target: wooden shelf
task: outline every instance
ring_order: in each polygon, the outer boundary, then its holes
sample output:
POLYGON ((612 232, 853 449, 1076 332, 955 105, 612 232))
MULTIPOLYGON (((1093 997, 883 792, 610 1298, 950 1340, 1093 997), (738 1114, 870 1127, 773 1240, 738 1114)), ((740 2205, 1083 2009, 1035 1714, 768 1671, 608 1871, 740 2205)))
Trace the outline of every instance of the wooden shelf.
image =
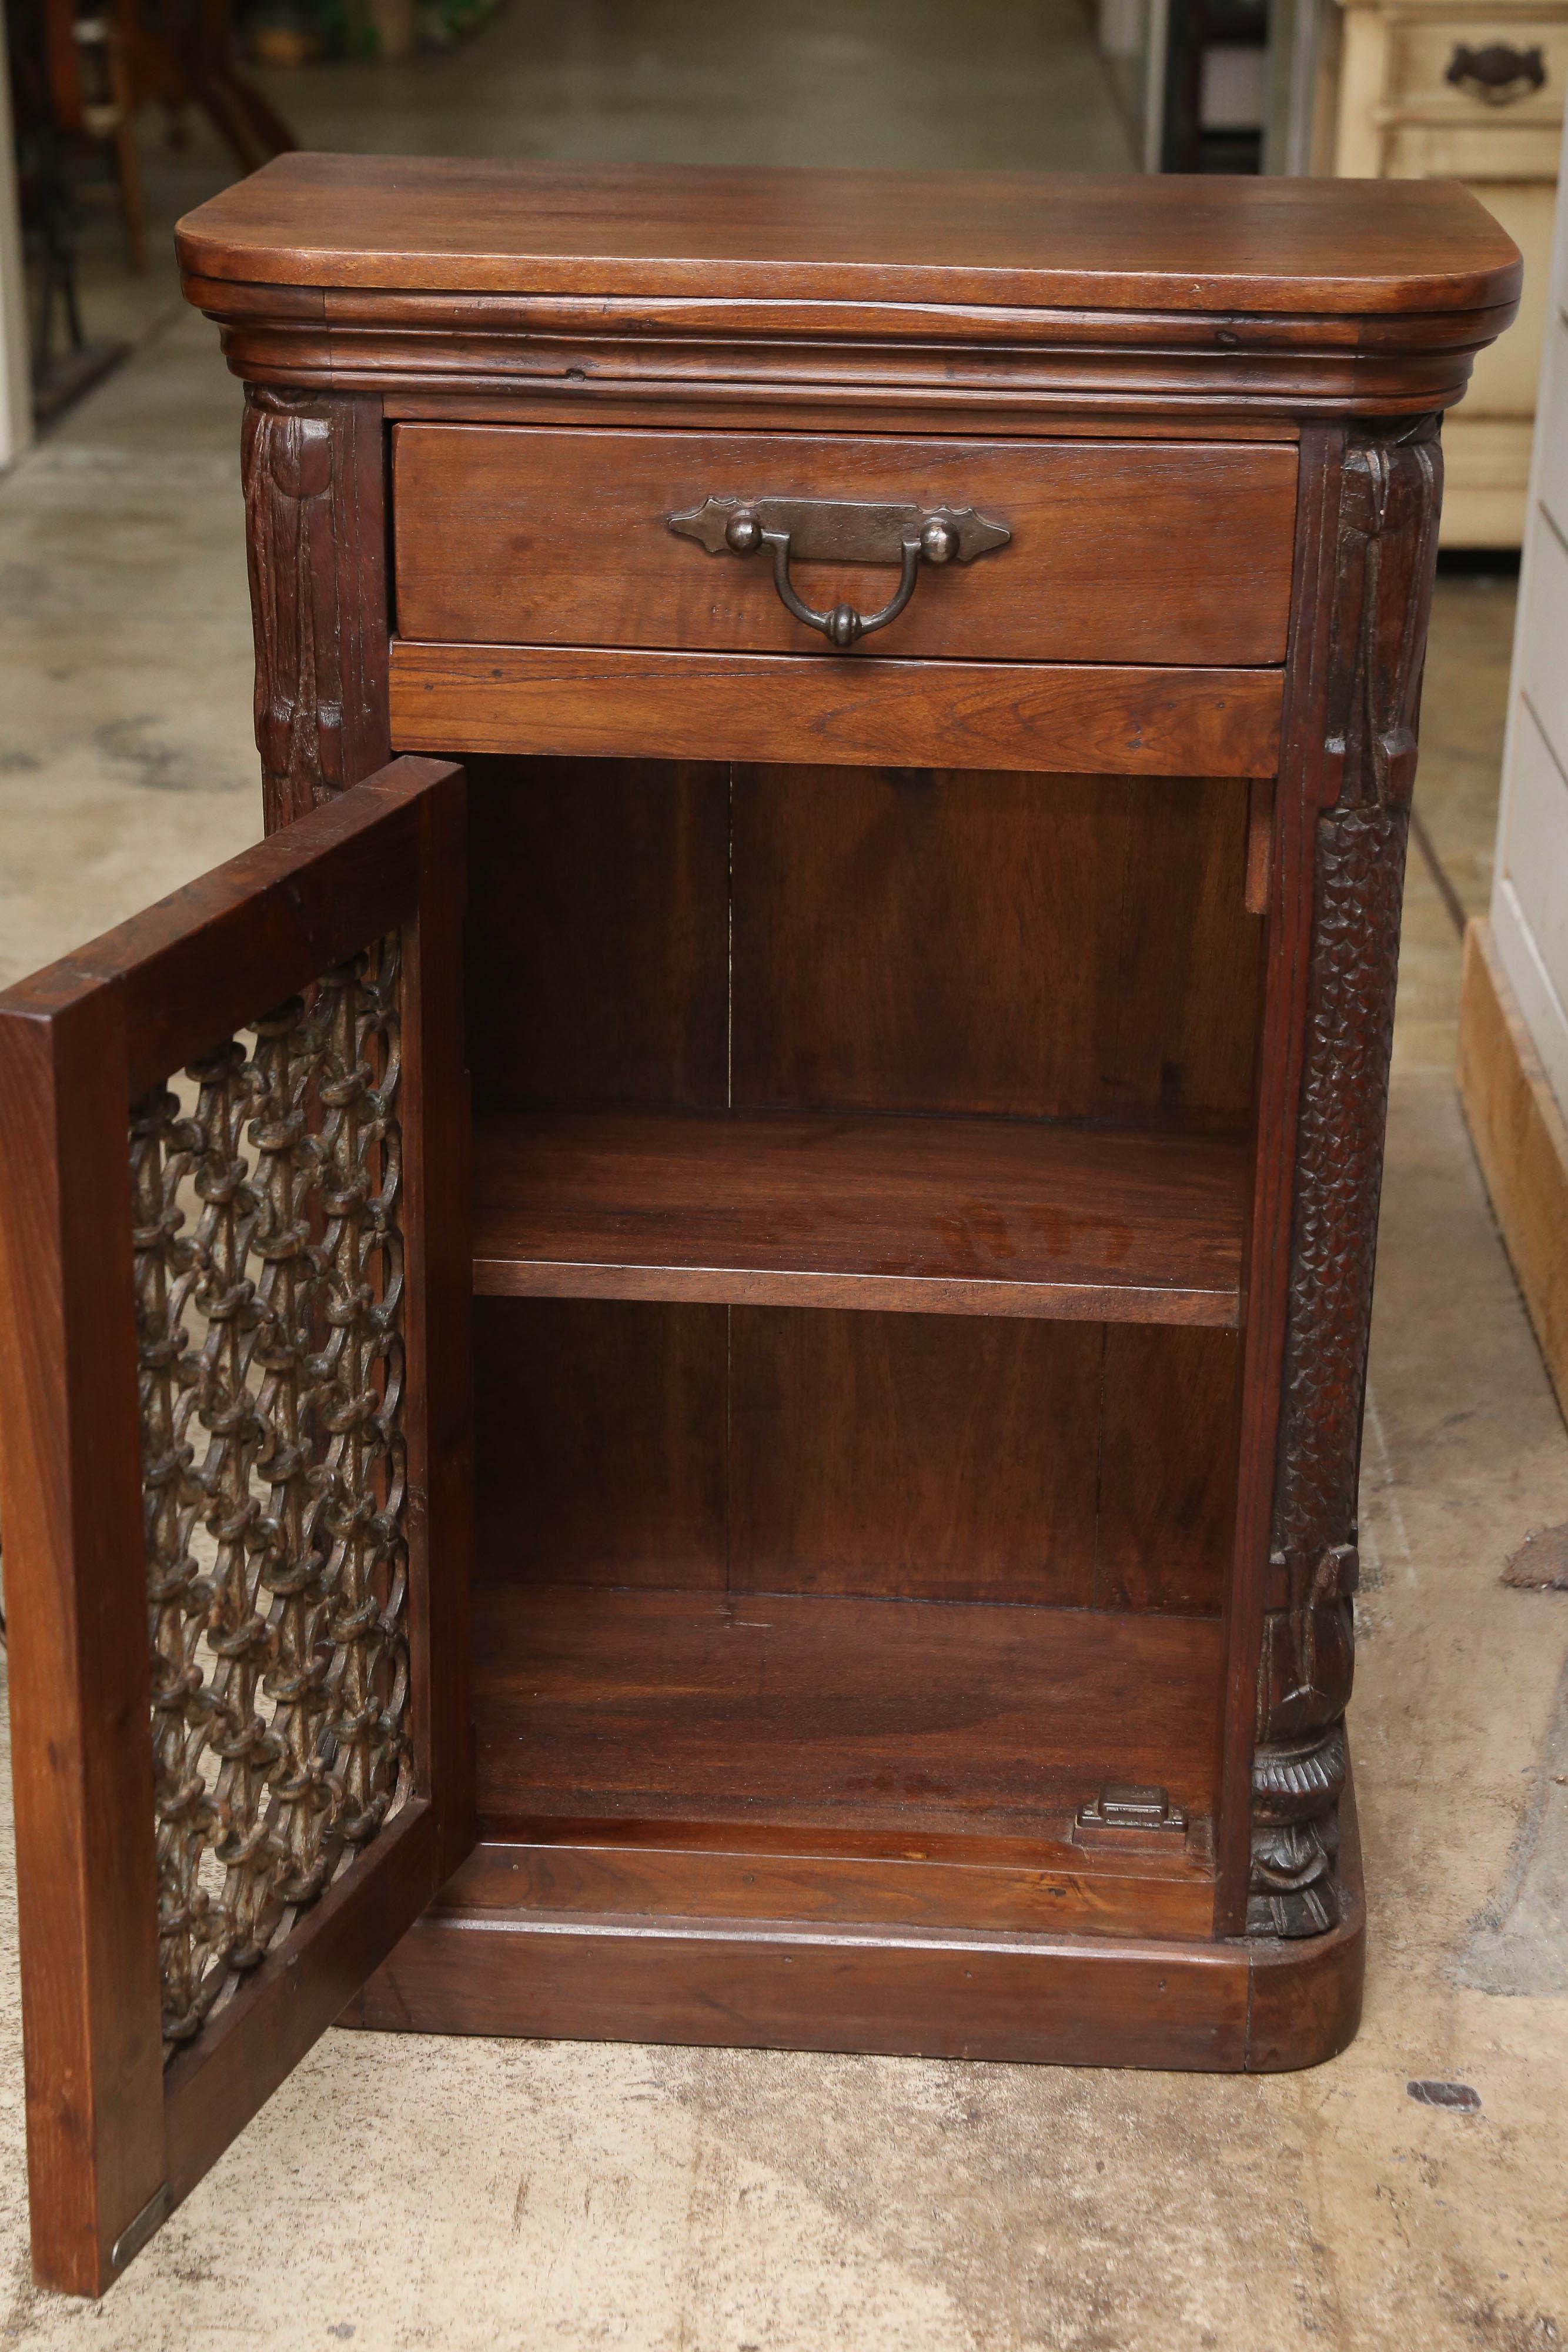
POLYGON ((479 1294, 841 1307, 1234 1328, 1238 1324, 1245 1150, 1236 1140, 985 1119, 780 1114, 570 1114, 485 1120, 477 1134, 474 1287, 479 1294))
MULTIPOLYGON (((1108 1780, 1159 1784, 1195 1819, 1212 1813, 1223 1631, 1218 1617, 715 1591, 528 1585, 494 1580, 475 1591, 475 1700, 480 1817, 491 1838, 545 1822, 717 1824, 771 1831, 833 1830, 858 1842, 881 1834, 1069 1841, 1076 1808, 1108 1780)), ((1076 1848, 1081 1869, 1101 1863, 1076 1848)))

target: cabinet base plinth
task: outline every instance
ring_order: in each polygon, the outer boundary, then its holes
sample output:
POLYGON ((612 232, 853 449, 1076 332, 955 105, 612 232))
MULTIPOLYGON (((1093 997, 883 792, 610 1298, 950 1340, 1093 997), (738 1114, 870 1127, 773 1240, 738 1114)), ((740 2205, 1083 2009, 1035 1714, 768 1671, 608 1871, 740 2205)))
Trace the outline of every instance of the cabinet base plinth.
POLYGON ((1347 2046, 1360 2021, 1365 1920, 1354 1826, 1347 1797, 1341 1838, 1341 1923, 1329 1934, 1293 1942, 1243 1937, 1212 1942, 907 1930, 885 1927, 576 1914, 433 1906, 351 2004, 340 2022, 378 2030, 765 2048, 1222 2072, 1291 2070, 1323 2062, 1347 2046))

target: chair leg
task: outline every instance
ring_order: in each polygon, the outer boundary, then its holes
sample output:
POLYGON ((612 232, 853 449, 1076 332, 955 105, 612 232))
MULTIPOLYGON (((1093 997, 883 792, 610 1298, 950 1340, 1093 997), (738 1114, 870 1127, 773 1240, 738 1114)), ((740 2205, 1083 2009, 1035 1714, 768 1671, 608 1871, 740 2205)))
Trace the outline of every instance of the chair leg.
POLYGON ((110 86, 117 117, 112 137, 125 227, 129 263, 133 271, 143 274, 148 267, 145 196, 135 126, 135 104, 129 59, 118 33, 110 32, 107 54, 110 86))

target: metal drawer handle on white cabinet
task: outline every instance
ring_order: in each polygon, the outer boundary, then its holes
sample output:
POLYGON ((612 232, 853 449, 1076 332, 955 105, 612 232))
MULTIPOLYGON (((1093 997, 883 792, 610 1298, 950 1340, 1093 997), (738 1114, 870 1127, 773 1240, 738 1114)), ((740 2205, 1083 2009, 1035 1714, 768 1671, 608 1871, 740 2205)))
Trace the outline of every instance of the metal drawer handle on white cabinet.
POLYGON ((1486 103, 1497 107, 1511 104, 1544 87, 1547 77, 1542 50, 1539 46, 1522 50, 1498 42, 1476 49, 1462 44, 1456 46, 1446 72, 1447 82, 1480 98, 1486 103))
POLYGON ((776 588, 786 607, 799 621, 818 631, 838 650, 847 650, 865 635, 889 625, 904 609, 914 593, 922 563, 966 562, 1009 543, 1011 531, 971 509, 925 509, 912 503, 871 503, 799 498, 708 497, 701 505, 666 518, 671 531, 696 540, 710 553, 748 555, 764 549, 771 551, 776 588), (884 607, 868 615, 844 601, 824 613, 812 610, 797 594, 789 576, 790 559, 901 565, 899 587, 884 607))

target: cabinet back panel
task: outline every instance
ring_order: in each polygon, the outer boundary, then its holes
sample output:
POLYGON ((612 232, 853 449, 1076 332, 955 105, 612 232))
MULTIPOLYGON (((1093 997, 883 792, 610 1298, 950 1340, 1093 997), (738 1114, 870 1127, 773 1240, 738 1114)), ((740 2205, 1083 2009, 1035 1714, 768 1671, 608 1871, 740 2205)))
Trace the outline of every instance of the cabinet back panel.
POLYGON ((1106 1327, 1099 1448, 1099 1489, 1093 1603, 1102 1608, 1218 1613, 1223 1607, 1234 1529, 1239 1442, 1240 1340, 1237 1332, 1124 1325, 1106 1327))
POLYGON ((1239 1126, 1249 1113, 1260 925, 1243 911, 1247 793, 1234 782, 929 771, 736 768, 733 790, 733 1099, 737 1107, 933 1110, 1030 1117, 1134 1118, 1155 1108, 1239 1126))
POLYGON ((730 1582, 733 1589, 1087 1605, 1093 1600, 1096 1442, 1103 1332, 1098 1326, 914 1315, 757 1308, 733 1310, 731 1329, 730 1582))
POLYGON ((857 1109, 1125 1119, 1158 1113, 1236 1129, 1249 1115, 1261 926, 1243 910, 1247 792, 1237 782, 561 761, 473 761, 468 1012, 476 1108, 625 1107, 857 1109))
POLYGON ((478 1550, 485 1575, 511 1582, 795 1592, 1213 1613, 1221 1607, 1234 1500, 1236 1338, 1228 1332, 831 1311, 483 1298, 475 1301, 478 1550))
MULTIPOLYGON (((584 1591, 544 1584, 504 1593, 492 1585, 476 1595, 475 1719, 480 1819, 499 1827, 574 1820, 594 1825, 595 1842, 646 1853, 653 1822, 738 1826, 750 1840, 766 1828, 819 1832, 800 1855, 808 1869, 846 1839, 969 1836, 1047 1842, 1071 1868, 1072 1814, 1109 1780, 1164 1784, 1174 1802, 1201 1817, 1214 1812, 1223 1651, 1219 1627, 1209 1621, 1053 1610, 926 1605, 814 1596, 584 1591)), ((1142 1874, 1138 1857, 1079 1856, 1091 1885, 1108 1865, 1142 1874)), ((761 1840, 761 1856, 789 1846, 761 1840)))
POLYGON ((474 1300, 477 1557, 482 1575, 520 1581, 723 1590, 727 1581, 727 1309, 719 1307, 478 1298, 474 1300))
POLYGON ((728 772, 725 766, 575 761, 471 760, 467 1041, 476 1109, 604 1106, 723 1108, 727 1089, 728 772))

